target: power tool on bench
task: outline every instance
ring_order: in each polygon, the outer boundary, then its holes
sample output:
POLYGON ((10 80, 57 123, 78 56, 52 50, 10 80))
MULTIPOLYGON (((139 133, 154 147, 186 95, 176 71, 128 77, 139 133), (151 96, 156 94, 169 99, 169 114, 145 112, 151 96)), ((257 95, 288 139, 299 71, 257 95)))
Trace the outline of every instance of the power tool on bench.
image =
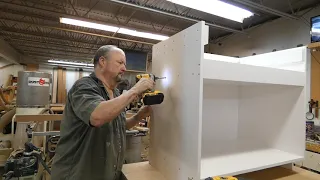
MULTIPOLYGON (((142 100, 144 105, 151 105, 160 104, 162 103, 164 98, 164 94, 160 91, 154 90, 149 90, 142 95, 142 100)), ((167 77, 156 77, 155 75, 151 74, 140 74, 136 76, 136 82, 143 78, 148 78, 153 80, 154 81, 161 79, 165 79, 167 77)))

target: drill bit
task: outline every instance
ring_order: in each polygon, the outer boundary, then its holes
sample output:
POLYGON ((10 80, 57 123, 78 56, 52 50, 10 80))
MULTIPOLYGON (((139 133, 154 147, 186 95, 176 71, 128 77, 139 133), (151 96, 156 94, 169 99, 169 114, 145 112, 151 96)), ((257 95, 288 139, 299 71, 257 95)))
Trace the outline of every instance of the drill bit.
POLYGON ((166 79, 166 77, 155 77, 155 80, 162 79, 166 79))

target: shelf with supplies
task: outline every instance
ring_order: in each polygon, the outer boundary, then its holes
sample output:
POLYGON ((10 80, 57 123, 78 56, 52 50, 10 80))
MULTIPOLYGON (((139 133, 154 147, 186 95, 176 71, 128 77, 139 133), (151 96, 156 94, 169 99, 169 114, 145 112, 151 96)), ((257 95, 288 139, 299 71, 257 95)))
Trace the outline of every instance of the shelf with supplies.
MULTIPOLYGON (((320 153, 320 120, 319 120, 316 118, 312 120, 307 120, 306 123, 306 150, 317 153, 320 153)), ((314 110, 313 113, 311 114, 314 114, 314 110)), ((309 114, 311 113, 309 112, 308 112, 309 114)), ((316 116, 318 115, 313 115, 316 116)), ((317 114, 316 112, 315 114, 317 114)))

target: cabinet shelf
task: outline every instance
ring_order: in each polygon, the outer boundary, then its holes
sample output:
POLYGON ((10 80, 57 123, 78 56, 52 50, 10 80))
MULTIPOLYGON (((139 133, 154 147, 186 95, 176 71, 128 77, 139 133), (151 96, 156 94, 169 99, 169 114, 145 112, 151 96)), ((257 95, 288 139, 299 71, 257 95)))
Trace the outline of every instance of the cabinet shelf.
POLYGON ((274 84, 285 85, 300 86, 304 86, 306 78, 305 73, 296 71, 288 70, 277 69, 268 67, 262 67, 256 66, 237 63, 226 62, 209 59, 204 59, 202 63, 203 65, 203 77, 206 82, 207 83, 211 82, 216 83, 226 81, 230 81, 229 83, 248 84, 256 83, 265 84, 274 84))
POLYGON ((243 174, 248 172, 255 171, 285 164, 291 163, 302 160, 304 156, 299 156, 292 154, 276 149, 263 149, 259 150, 254 150, 246 152, 242 152, 226 155, 216 157, 208 158, 201 158, 201 180, 212 176, 212 174, 228 175, 236 174, 243 174), (229 172, 233 172, 232 174, 229 172))

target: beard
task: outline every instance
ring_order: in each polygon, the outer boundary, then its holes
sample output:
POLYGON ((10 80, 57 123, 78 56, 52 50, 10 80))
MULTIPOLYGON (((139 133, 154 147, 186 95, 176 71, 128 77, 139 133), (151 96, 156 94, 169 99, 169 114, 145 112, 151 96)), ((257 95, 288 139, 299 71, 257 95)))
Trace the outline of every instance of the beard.
POLYGON ((116 77, 116 82, 121 82, 122 80, 123 74, 118 74, 116 77))

